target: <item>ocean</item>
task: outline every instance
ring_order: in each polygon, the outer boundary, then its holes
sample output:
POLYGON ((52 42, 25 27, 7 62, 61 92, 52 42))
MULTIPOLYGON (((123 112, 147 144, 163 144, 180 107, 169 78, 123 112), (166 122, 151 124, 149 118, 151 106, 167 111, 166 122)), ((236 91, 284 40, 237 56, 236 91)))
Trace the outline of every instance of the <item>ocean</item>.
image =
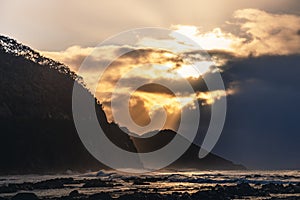
MULTIPOLYGON (((87 196, 103 192, 108 194, 113 198, 118 198, 124 195, 133 195, 137 193, 167 195, 178 194, 193 195, 200 191, 215 190, 219 188, 226 188, 231 186, 235 187, 239 184, 247 183, 254 189, 268 191, 268 194, 258 195, 253 196, 249 195, 237 195, 237 199, 256 199, 287 198, 300 199, 300 194, 298 190, 288 190, 284 189, 280 190, 272 190, 267 187, 274 185, 283 188, 287 188, 292 185, 300 188, 300 171, 296 170, 266 171, 250 171, 252 170, 238 171, 233 170, 231 171, 192 171, 178 171, 154 172, 147 174, 135 174, 123 173, 112 171, 103 171, 86 173, 82 174, 69 172, 61 175, 22 175, 0 176, 0 196, 8 199, 20 192, 31 192, 35 194, 41 199, 47 199, 68 196, 72 191, 77 190, 80 195, 87 196), (29 189, 23 189, 27 187, 16 187, 20 190, 7 192, 2 188, 8 188, 17 185, 21 186, 25 183, 45 183, 35 185, 49 185, 49 187, 29 187, 29 189), (63 182, 63 186, 56 187, 55 180, 63 182)), ((232 195, 230 199, 235 199, 232 195)))

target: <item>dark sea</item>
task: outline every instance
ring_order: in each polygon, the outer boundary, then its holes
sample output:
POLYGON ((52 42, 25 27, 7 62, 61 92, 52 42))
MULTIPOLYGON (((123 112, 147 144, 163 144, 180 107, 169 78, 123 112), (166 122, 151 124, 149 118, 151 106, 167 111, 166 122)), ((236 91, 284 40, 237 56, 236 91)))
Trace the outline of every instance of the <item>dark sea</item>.
MULTIPOLYGON (((35 183, 47 180, 59 178, 72 178, 76 182, 69 184, 64 184, 63 188, 36 189, 30 190, 40 198, 44 199, 64 196, 68 196, 70 192, 76 190, 81 194, 89 195, 101 192, 109 193, 113 198, 117 198, 125 194, 132 194, 138 192, 148 193, 171 194, 175 192, 180 193, 187 193, 191 194, 221 186, 233 186, 242 183, 247 183, 254 188, 260 188, 264 185, 280 184, 285 187, 291 184, 295 185, 300 184, 300 171, 294 170, 287 170, 283 171, 189 171, 155 172, 147 174, 131 174, 112 171, 103 171, 80 174, 71 172, 61 175, 24 175, 0 176, 0 186, 7 186, 16 183, 25 183, 23 182, 35 183), (107 185, 92 185, 89 187, 83 187, 85 183, 91 180, 100 180, 107 185)), ((282 192, 271 193, 267 196, 246 196, 238 199, 260 199, 283 198, 291 196, 300 199, 300 195, 297 191, 286 193, 282 192)), ((25 190, 22 190, 17 192, 1 193, 0 197, 10 198, 19 192, 29 192, 25 190)))

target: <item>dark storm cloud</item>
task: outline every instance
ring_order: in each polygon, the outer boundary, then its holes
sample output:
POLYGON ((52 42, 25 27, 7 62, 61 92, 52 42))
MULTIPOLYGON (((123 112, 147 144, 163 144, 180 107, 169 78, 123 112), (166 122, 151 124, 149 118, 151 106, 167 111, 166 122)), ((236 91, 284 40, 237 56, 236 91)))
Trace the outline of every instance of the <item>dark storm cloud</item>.
POLYGON ((126 60, 126 59, 130 59, 132 64, 150 64, 152 63, 163 64, 166 62, 173 62, 178 64, 178 65, 183 63, 182 57, 179 55, 177 55, 170 51, 162 49, 152 48, 140 48, 136 49, 132 48, 133 49, 127 48, 128 49, 121 48, 115 53, 122 53, 128 51, 130 51, 124 54, 119 58, 125 59, 125 63, 130 61, 126 60), (168 57, 163 54, 169 54, 170 56, 168 57))
POLYGON ((176 95, 171 91, 171 90, 166 87, 163 86, 159 84, 153 83, 149 83, 151 84, 143 85, 142 87, 138 88, 138 91, 146 92, 151 93, 159 93, 168 94, 174 96, 176 95))
POLYGON ((224 59, 228 61, 228 60, 232 61, 236 61, 234 60, 240 59, 232 52, 231 52, 223 50, 211 50, 207 51, 210 56, 213 57, 217 57, 219 59, 224 59))
POLYGON ((300 108, 300 86, 299 82, 300 72, 300 55, 292 56, 267 56, 255 58, 248 58, 241 61, 231 62, 228 67, 228 70, 223 73, 223 78, 227 86, 233 83, 238 86, 239 90, 237 94, 228 97, 228 104, 226 124, 221 138, 214 151, 219 154, 231 159, 237 162, 241 162, 250 168, 273 169, 296 168, 300 168, 300 153, 299 148, 300 134, 299 118, 300 108))
MULTIPOLYGON (((225 64, 228 62, 235 62, 239 60, 245 59, 245 57, 240 57, 233 52, 224 50, 220 50, 217 49, 213 50, 203 50, 184 52, 182 55, 183 59, 187 59, 192 62, 205 61, 210 61, 212 62, 214 66, 218 66, 220 70, 226 70, 227 66, 225 64)), ((250 56, 245 56, 248 57, 250 56)))
MULTIPOLYGON (((184 79, 178 79, 174 80, 174 79, 163 78, 159 78, 155 79, 155 83, 159 83, 163 86, 173 85, 172 86, 174 91, 167 90, 157 86, 158 84, 151 83, 147 85, 147 87, 140 88, 139 91, 141 91, 151 93, 170 94, 179 93, 183 95, 188 95, 186 85, 187 81, 188 81, 196 93, 197 91, 206 92, 207 88, 205 82, 202 77, 198 77, 200 78, 194 78, 186 80, 184 79)), ((140 77, 134 77, 130 76, 132 77, 124 78, 122 80, 122 85, 128 87, 133 88, 140 83, 149 82, 149 79, 140 77)))
POLYGON ((220 50, 216 49, 217 50, 198 50, 185 52, 183 53, 183 57, 194 58, 194 60, 199 61, 210 61, 212 56, 213 58, 214 56, 220 58, 220 59, 233 60, 237 58, 235 54, 232 52, 224 50, 220 50))

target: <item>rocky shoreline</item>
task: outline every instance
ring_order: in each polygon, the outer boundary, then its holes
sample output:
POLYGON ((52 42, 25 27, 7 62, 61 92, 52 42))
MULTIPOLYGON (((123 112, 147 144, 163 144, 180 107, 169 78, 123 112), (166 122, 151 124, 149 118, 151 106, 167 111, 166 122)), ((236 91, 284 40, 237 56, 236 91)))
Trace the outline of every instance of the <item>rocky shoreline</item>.
POLYGON ((122 185, 122 183, 111 181, 106 181, 99 179, 90 179, 76 180, 72 178, 58 178, 32 183, 28 182, 20 183, 12 183, 0 186, 0 200, 49 200, 53 199, 64 200, 109 200, 113 199, 118 200, 134 200, 138 199, 145 200, 175 200, 180 199, 187 200, 210 199, 216 200, 239 199, 244 199, 256 197, 263 197, 263 199, 269 199, 273 200, 278 199, 287 199, 291 200, 300 199, 300 183, 282 185, 284 184, 274 184, 274 183, 250 185, 249 183, 241 183, 229 185, 202 186, 198 188, 198 191, 189 193, 187 192, 183 192, 161 193, 158 188, 157 191, 148 189, 151 188, 150 184, 157 181, 163 181, 165 180, 154 178, 143 179, 141 178, 127 179, 123 181, 129 182, 133 185, 145 186, 142 190, 132 189, 123 194, 117 196, 112 192, 103 192, 101 188, 109 187, 112 188, 122 185), (39 190, 64 189, 62 188, 67 188, 71 190, 68 195, 57 197, 39 197, 34 191, 39 190), (88 194, 81 192, 80 188, 96 188, 98 192, 92 194, 88 194), (13 194, 10 196, 6 196, 2 194, 13 194), (275 194, 285 194, 280 196, 275 194), (80 186, 78 190, 78 185, 80 186))

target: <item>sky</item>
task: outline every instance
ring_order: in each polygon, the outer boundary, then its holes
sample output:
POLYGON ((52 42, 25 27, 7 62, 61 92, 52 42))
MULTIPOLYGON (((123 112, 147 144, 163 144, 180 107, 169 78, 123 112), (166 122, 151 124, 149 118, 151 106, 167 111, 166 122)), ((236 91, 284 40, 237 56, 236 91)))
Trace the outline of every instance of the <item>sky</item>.
MULTIPOLYGON (((166 121, 163 127, 177 130, 183 110, 194 110, 199 103, 200 110, 204 112, 222 98, 227 98, 227 113, 224 130, 213 152, 237 163, 256 169, 287 169, 300 168, 300 153, 298 145, 300 141, 298 122, 300 107, 300 95, 297 81, 300 74, 300 3, 296 0, 261 0, 244 1, 232 0, 224 1, 212 0, 208 2, 187 0, 168 1, 164 0, 159 2, 142 0, 114 1, 49 1, 16 1, 0 0, 0 34, 9 36, 37 50, 44 55, 64 63, 84 78, 88 87, 94 89, 96 95, 103 105, 109 120, 114 120, 135 132, 144 131, 130 126, 125 122, 115 120, 110 105, 114 97, 117 111, 121 112, 127 105, 121 96, 133 91, 135 81, 149 83, 154 80, 175 85, 175 93, 165 88, 149 84, 134 91, 130 97, 129 112, 135 123, 141 126, 154 125, 147 128, 154 129, 161 128, 161 113, 166 110, 166 121), (207 91, 203 83, 203 77, 215 74, 214 68, 221 73, 226 88, 207 91), (127 30, 146 27, 155 27, 169 30, 161 32, 138 32, 136 41, 130 43, 122 37, 118 39, 118 34, 127 30), (103 65, 115 58, 119 53, 123 54, 112 62, 102 78, 98 80, 96 71, 103 65), (190 92, 184 86, 184 79, 193 85, 195 92, 190 92), (101 46, 95 47, 108 38, 117 38, 101 46), (114 91, 115 86, 122 77, 122 83, 119 90, 114 91), (87 57, 84 70, 78 69, 87 57), (200 46, 191 45, 186 37, 200 46), (192 66, 196 64, 200 65, 197 71, 192 66), (133 71, 137 66, 144 70, 133 71), (151 123, 151 119, 156 119, 157 123, 151 123)), ((200 132, 199 143, 202 137, 200 132)), ((204 120, 210 116, 204 116, 204 120)))
POLYGON ((216 27, 220 27, 232 17, 233 12, 239 9, 252 8, 259 9, 275 13, 284 13, 299 14, 300 6, 298 0, 256 0, 248 1, 230 0, 226 1, 218 0, 213 0, 204 3, 200 1, 188 0, 177 0, 174 2, 170 0, 163 0, 158 3, 154 1, 138 0, 131 0, 119 2, 115 0, 109 1, 100 1, 92 0, 87 3, 79 0, 75 1, 67 0, 62 2, 58 0, 48 0, 44 1, 32 0, 25 1, 11 0, 0 0, 0 10, 1 16, 0 20, 1 28, 1 33, 11 36, 36 49, 50 51, 60 51, 74 45, 86 46, 94 46, 103 40, 122 31, 134 28, 143 27, 163 27, 168 28, 172 25, 182 24, 187 25, 192 25, 201 27, 205 30, 210 30, 216 27))

